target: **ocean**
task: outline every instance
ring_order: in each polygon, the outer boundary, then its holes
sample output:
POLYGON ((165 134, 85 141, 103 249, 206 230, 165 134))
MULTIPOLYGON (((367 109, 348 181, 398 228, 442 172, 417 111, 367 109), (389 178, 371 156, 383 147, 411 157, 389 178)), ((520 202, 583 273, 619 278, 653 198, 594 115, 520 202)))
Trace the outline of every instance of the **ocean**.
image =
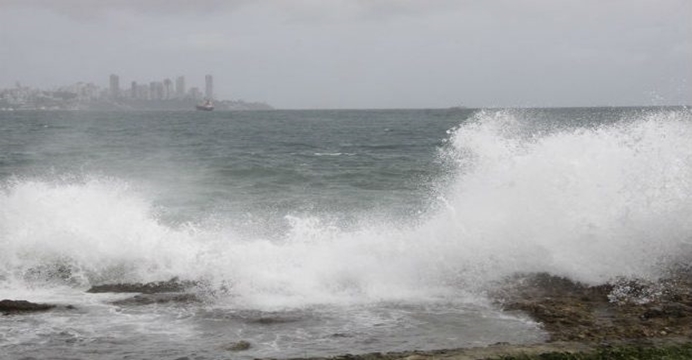
POLYGON ((0 112, 0 298, 64 305, 46 313, 0 316, 0 359, 171 359, 282 358, 407 350, 482 346, 498 342, 535 343, 548 338, 539 325, 520 312, 504 312, 490 294, 514 275, 544 272, 592 285, 620 278, 658 279, 672 266, 691 263, 692 254, 692 112, 686 107, 642 108, 487 109, 186 112, 145 111, 121 112, 0 112), (96 284, 166 281, 173 279, 194 284, 191 291, 199 301, 139 303, 118 302, 136 294, 85 292, 96 284), (231 346, 242 340, 251 344, 248 350, 233 351, 231 346))

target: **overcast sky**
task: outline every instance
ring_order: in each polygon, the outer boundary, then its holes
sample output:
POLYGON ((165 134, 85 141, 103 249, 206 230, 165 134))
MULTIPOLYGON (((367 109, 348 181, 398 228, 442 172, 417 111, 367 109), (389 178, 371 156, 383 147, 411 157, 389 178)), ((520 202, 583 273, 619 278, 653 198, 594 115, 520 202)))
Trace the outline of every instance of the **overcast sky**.
POLYGON ((147 82, 184 75, 188 86, 203 86, 205 73, 214 74, 217 98, 267 102, 277 108, 407 108, 465 106, 473 107, 636 105, 692 104, 692 0, 197 0, 0 0, 0 88, 12 87, 17 80, 24 85, 47 88, 83 81, 107 87, 110 73, 120 74, 122 88, 132 81, 147 82))

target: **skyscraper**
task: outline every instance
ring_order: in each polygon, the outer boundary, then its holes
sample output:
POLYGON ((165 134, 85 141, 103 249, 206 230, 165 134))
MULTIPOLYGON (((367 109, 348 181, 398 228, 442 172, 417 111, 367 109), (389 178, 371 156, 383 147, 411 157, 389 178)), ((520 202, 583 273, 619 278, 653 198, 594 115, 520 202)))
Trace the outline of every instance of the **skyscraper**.
POLYGON ((111 73, 110 78, 110 88, 109 86, 110 93, 110 97, 113 98, 118 98, 120 94, 119 80, 119 76, 111 73))
POLYGON ((180 76, 176 78, 176 84, 175 88, 176 92, 176 97, 179 99, 183 99, 185 96, 186 91, 185 86, 185 80, 184 76, 180 76))
POLYGON ((174 91, 173 87, 173 83, 171 79, 166 78, 163 82, 164 91, 163 98, 163 99, 168 100, 172 99, 174 91))
POLYGON ((194 100, 200 100, 202 96, 201 92, 198 87, 191 87, 189 91, 189 96, 194 100))
POLYGON ((150 100, 163 100, 164 98, 164 86, 163 82, 157 81, 153 82, 150 82, 150 100))
POLYGON ((208 99, 213 99, 213 80, 212 75, 206 75, 205 78, 205 97, 208 99))

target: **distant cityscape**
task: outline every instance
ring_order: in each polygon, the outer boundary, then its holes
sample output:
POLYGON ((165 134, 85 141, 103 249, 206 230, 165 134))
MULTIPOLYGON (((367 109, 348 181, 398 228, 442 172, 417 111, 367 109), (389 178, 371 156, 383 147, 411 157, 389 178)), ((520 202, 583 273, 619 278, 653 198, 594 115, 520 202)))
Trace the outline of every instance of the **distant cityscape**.
POLYGON ((204 79, 204 92, 194 86, 187 89, 185 76, 179 76, 175 78, 175 82, 169 78, 158 81, 143 82, 131 81, 128 87, 121 86, 120 76, 116 74, 111 74, 108 79, 108 88, 103 88, 91 83, 80 82, 50 90, 22 86, 18 81, 13 88, 5 89, 0 89, 0 111, 31 110, 191 110, 199 101, 213 100, 216 108, 222 110, 262 110, 273 109, 269 105, 259 102, 246 102, 242 100, 218 100, 214 94, 214 80, 212 75, 206 75, 204 79))
MULTIPOLYGON (((126 98, 144 100, 155 100, 190 99, 198 101, 202 99, 202 94, 198 87, 192 87, 188 90, 186 87, 185 76, 177 76, 174 87, 172 79, 167 78, 162 81, 153 81, 146 84, 140 84, 136 81, 131 82, 129 89, 121 89, 120 84, 120 77, 115 74, 111 74, 109 80, 109 88, 106 95, 112 98, 126 98)), ((204 99, 210 100, 214 100, 213 83, 213 79, 212 75, 205 75, 205 86, 204 99)))

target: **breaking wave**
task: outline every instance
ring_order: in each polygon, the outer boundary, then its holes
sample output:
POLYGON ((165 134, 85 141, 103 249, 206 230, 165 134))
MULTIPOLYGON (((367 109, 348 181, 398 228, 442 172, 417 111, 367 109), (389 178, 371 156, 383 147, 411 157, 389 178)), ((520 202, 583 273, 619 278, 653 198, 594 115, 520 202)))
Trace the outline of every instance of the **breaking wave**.
POLYGON ((495 282, 513 273, 543 271, 595 285, 620 276, 656 278, 674 263, 689 263, 692 252, 692 123, 689 109, 640 113, 607 125, 571 126, 556 124, 536 127, 535 119, 520 111, 481 111, 449 133, 448 141, 439 154, 449 173, 430 194, 434 206, 415 219, 377 221, 378 216, 364 216, 359 225, 344 229, 326 213, 309 216, 284 215, 282 228, 270 237, 259 229, 255 235, 216 223, 170 225, 161 220, 152 200, 123 180, 101 177, 53 180, 15 179, 3 183, 0 194, 0 287, 69 285, 78 289, 105 282, 168 280, 173 277, 204 282, 213 292, 215 301, 250 307, 298 306, 326 303, 364 303, 376 301, 421 301, 479 296, 495 282))

